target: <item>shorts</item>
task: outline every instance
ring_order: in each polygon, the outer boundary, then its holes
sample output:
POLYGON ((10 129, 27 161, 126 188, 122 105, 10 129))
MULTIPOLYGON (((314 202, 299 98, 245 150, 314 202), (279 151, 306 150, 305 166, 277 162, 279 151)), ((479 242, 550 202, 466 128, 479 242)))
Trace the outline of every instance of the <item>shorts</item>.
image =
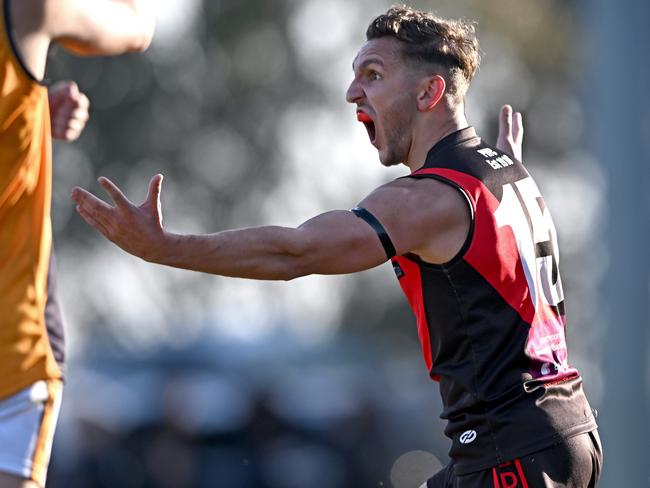
POLYGON ((556 445, 483 471, 455 476, 453 463, 449 464, 425 483, 427 488, 592 488, 597 486, 602 466, 602 449, 597 430, 573 436, 556 445))
POLYGON ((31 480, 43 487, 45 483, 55 429, 59 412, 62 390, 62 382, 58 380, 36 381, 30 386, 7 398, 0 400, 0 472, 31 480))

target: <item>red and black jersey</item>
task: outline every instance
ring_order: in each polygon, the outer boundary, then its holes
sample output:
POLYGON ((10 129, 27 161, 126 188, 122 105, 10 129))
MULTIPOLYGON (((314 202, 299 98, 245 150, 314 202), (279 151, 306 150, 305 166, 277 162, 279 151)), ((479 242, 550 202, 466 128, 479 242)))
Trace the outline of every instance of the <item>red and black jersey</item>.
POLYGON ((441 416, 449 422, 444 432, 452 441, 450 455, 459 474, 491 467, 546 447, 565 437, 596 429, 593 413, 583 392, 579 372, 568 364, 565 330, 564 298, 558 267, 558 251, 556 233, 550 213, 534 181, 521 163, 482 141, 471 127, 450 134, 431 149, 422 168, 407 178, 433 178, 457 188, 466 198, 471 208, 472 222, 468 238, 461 252, 451 261, 443 265, 430 264, 410 253, 391 259, 399 281, 416 316, 419 336, 426 364, 432 378, 439 382, 444 408, 441 416))

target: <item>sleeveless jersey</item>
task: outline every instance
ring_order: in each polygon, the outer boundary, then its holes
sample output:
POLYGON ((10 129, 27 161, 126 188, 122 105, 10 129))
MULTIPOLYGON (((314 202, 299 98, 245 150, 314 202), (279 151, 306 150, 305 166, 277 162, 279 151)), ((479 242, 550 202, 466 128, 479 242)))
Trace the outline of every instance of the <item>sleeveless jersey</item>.
POLYGON ((565 336, 564 299, 558 267, 558 249, 555 229, 548 209, 535 183, 522 164, 495 148, 484 144, 471 127, 449 135, 431 149, 422 168, 406 177, 411 178, 433 178, 457 188, 467 199, 472 215, 469 236, 461 252, 446 265, 429 264, 412 253, 394 257, 392 262, 402 288, 416 316, 419 336, 426 364, 432 378, 439 382, 444 407, 441 417, 449 422, 444 432, 452 441, 450 454, 458 474, 489 468, 547 447, 560 439, 596 428, 594 417, 582 389, 582 381, 577 371, 568 364, 565 336))
POLYGON ((63 361, 63 340, 60 312, 52 291, 53 277, 49 275, 51 264, 51 232, 50 211, 52 162, 50 124, 47 87, 35 80, 22 62, 13 40, 7 0, 0 0, 0 117, 0 398, 6 397, 41 379, 61 378, 61 371, 57 361, 63 361))

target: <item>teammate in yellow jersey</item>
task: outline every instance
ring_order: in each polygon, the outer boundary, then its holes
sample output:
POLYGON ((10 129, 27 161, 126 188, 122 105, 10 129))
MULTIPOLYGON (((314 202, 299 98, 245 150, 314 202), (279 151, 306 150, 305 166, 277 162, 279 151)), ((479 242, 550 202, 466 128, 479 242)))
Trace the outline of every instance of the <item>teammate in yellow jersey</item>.
POLYGON ((52 161, 51 152, 51 136, 72 142, 82 132, 88 116, 88 100, 71 81, 48 88, 44 78, 48 49, 53 42, 79 55, 115 55, 130 51, 141 51, 149 47, 155 24, 145 0, 0 0, 0 360, 0 488, 31 488, 44 486, 54 430, 61 396, 62 364, 64 357, 63 331, 59 309, 53 288, 50 210, 52 161))

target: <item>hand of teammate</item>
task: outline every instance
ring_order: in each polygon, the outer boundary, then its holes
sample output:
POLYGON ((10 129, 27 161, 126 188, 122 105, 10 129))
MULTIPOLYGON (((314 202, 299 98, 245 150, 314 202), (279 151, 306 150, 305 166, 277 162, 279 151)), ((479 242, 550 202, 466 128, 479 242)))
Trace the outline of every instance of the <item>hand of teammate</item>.
POLYGON ((114 206, 109 205, 91 193, 79 187, 75 187, 72 192, 72 199, 77 204, 76 210, 88 224, 124 250, 145 260, 150 260, 160 245, 164 234, 160 199, 160 195, 163 176, 158 174, 151 179, 147 197, 141 205, 137 206, 127 199, 120 189, 106 177, 100 177, 98 181, 113 201, 114 206))
POLYGON ((89 109, 90 103, 88 97, 80 91, 76 83, 72 81, 63 81, 55 84, 49 88, 48 94, 50 109, 50 115, 52 134, 53 138, 69 142, 76 140, 80 135, 84 129, 89 116, 89 109))
POLYGON ((500 109, 499 122, 499 132, 496 147, 500 150, 515 157, 517 160, 522 161, 523 127, 522 116, 520 112, 513 112, 511 105, 505 105, 500 109))

